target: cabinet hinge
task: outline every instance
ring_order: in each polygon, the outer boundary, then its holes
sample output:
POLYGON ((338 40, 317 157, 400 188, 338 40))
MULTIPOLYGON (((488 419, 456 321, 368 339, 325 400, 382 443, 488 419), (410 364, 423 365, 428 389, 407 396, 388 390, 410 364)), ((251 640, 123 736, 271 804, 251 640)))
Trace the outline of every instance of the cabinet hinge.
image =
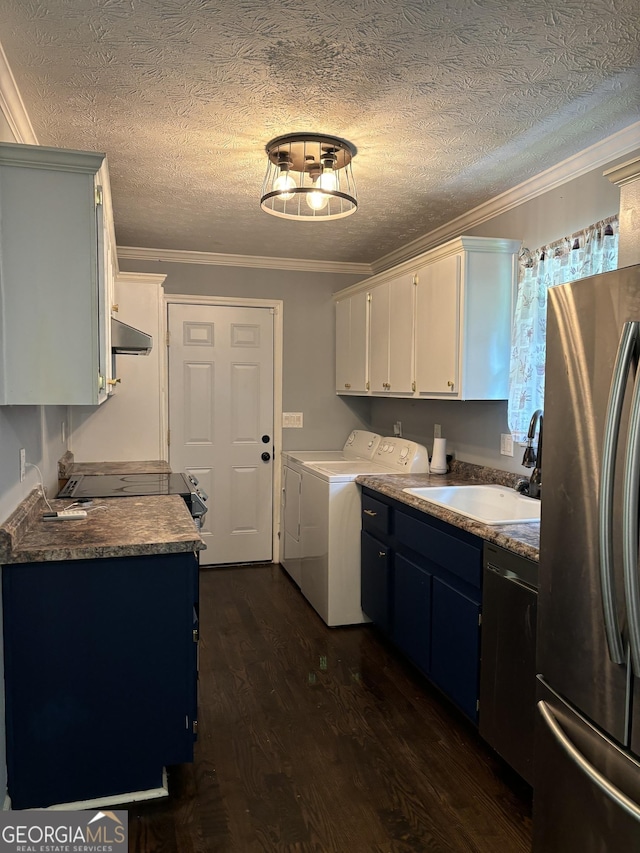
POLYGON ((198 721, 196 720, 194 720, 192 724, 192 731, 194 735, 197 735, 198 729, 198 721))
POLYGON ((171 436, 170 429, 168 429, 167 432, 167 446, 170 446, 171 440, 171 436))
POLYGON ((365 390, 370 390, 370 384, 368 380, 365 384, 365 390))
POLYGON ((170 334, 171 334, 169 330, 168 331, 167 329, 165 338, 166 344, 166 346, 169 347, 170 345, 170 334))
POLYGON ((418 285, 418 274, 414 274, 413 277, 413 285, 416 286, 418 285))
POLYGON ((193 642, 198 644, 199 640, 199 633, 198 629, 193 629, 192 634, 193 642))
POLYGON ((482 615, 480 612, 478 615, 478 625, 481 626, 482 622, 482 615))
POLYGON ((416 383, 414 380, 412 383, 412 391, 415 392, 416 390, 416 383))
POLYGON ((371 293, 367 293, 367 302, 371 302, 372 300, 372 295, 371 293))
POLYGON ((103 190, 102 186, 95 186, 95 202, 96 206, 103 205, 103 190))
POLYGON ((476 705, 476 711, 479 712, 480 704, 479 698, 478 700, 477 698, 476 705))

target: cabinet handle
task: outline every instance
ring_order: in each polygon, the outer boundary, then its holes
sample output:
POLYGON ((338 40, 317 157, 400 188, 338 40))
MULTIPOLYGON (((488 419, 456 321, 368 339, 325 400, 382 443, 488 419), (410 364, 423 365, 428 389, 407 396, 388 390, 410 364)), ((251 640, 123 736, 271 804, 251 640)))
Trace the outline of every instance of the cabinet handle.
POLYGON ((386 552, 379 551, 379 557, 387 557, 386 552))
POLYGON ((365 509, 363 513, 373 517, 375 517, 377 514, 378 513, 369 509, 365 509))
POLYGON ((349 383, 345 383, 344 387, 347 389, 349 389, 351 388, 351 384, 349 383))
POLYGON ((121 379, 119 378, 114 378, 116 379, 111 379, 107 380, 107 384, 114 386, 117 384, 121 383, 121 379))
POLYGON ((454 382, 452 381, 448 381, 447 384, 449 388, 453 388, 454 386, 454 382))

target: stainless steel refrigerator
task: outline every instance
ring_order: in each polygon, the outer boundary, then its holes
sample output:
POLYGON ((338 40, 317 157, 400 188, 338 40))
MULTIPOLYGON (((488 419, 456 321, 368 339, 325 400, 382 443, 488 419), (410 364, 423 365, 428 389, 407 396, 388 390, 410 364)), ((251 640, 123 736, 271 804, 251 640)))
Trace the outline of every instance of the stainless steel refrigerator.
POLYGON ((538 691, 534 783, 534 853, 618 853, 640 851, 640 575, 638 565, 640 459, 640 266, 633 266, 549 289, 548 310, 537 644, 538 691))

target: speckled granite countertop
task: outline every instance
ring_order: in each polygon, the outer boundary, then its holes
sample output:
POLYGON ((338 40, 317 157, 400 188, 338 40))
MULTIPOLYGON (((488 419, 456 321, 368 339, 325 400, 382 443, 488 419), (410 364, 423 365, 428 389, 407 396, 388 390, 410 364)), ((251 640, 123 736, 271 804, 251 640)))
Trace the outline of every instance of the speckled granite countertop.
POLYGON ((510 473, 454 461, 451 472, 445 475, 427 474, 405 475, 401 474, 379 475, 362 475, 357 478, 357 483, 442 520, 529 559, 538 560, 540 529, 540 522, 487 525, 473 520, 453 511, 435 505, 403 492, 404 488, 432 486, 486 484, 491 483, 513 487, 519 477, 510 473))
MULTIPOLYGON (((35 489, 0 527, 0 564, 137 556, 201 550, 206 547, 197 531, 184 501, 180 496, 156 496, 107 498, 93 504, 106 507, 89 513, 85 519, 69 521, 42 521, 42 514, 49 510, 35 489)), ((54 510, 65 509, 73 501, 56 499, 50 502, 54 510)))
POLYGON ((123 474, 154 473, 172 473, 168 462, 161 460, 125 461, 105 462, 75 462, 73 454, 68 450, 58 462, 58 475, 60 479, 66 479, 72 474, 87 474, 100 475, 123 474))

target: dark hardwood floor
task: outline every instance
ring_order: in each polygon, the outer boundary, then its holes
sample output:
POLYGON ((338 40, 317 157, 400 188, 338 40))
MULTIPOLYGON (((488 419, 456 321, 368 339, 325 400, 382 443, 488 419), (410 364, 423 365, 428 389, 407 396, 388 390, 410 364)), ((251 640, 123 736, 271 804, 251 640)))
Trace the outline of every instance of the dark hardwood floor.
POLYGON ((484 743, 471 725, 367 626, 328 629, 279 566, 264 566, 201 570, 199 736, 194 764, 169 769, 169 798, 129 806, 130 850, 139 853, 251 853, 259 851, 286 851, 290 853, 407 853, 415 851, 510 853, 530 850, 530 790, 484 743))

